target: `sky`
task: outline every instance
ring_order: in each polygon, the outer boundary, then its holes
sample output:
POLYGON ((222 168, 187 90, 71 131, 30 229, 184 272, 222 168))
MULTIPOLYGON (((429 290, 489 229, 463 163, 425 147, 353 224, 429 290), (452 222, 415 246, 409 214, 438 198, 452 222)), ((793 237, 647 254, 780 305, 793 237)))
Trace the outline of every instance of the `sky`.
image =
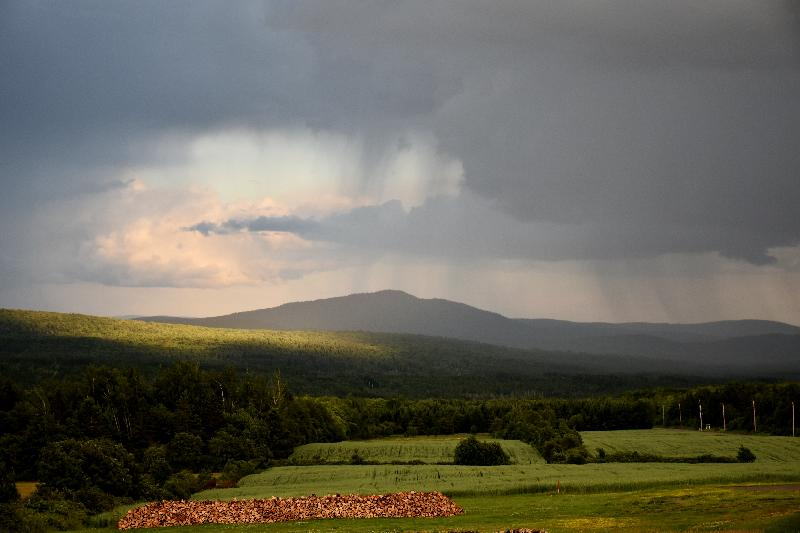
POLYGON ((448 298, 516 317, 544 317, 583 321, 705 321, 754 317, 800 324, 800 3, 792 0, 559 0, 407 0, 143 1, 0 1, 0 306, 121 316, 162 314, 206 316, 359 292, 399 288, 420 297, 448 298))

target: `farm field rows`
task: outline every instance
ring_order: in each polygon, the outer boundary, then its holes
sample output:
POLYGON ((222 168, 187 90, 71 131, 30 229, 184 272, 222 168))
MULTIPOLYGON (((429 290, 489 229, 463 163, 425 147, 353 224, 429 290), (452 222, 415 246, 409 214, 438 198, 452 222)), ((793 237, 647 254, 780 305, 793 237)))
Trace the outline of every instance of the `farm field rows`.
MULTIPOLYGON (((588 448, 606 447, 607 451, 637 451, 663 455, 690 455, 713 454, 734 456, 740 444, 748 446, 757 456, 756 463, 710 464, 659 463, 613 463, 578 465, 543 464, 540 459, 534 464, 519 464, 495 467, 478 467, 447 465, 331 465, 278 467, 241 479, 237 488, 203 491, 195 497, 219 499, 300 496, 309 494, 389 492, 411 490, 438 490, 450 495, 493 494, 549 491, 559 483, 564 491, 580 493, 715 483, 736 483, 782 481, 800 481, 800 439, 730 434, 714 434, 689 431, 653 429, 603 432, 586 432, 582 434, 588 448)), ((417 437, 404 439, 392 438, 299 447, 296 453, 306 454, 329 450, 346 460, 357 449, 380 456, 389 450, 401 450, 404 461, 431 457, 438 447, 457 443, 458 437, 417 437)), ((504 441, 516 448, 527 447, 534 455, 536 450, 518 441, 504 441)))
MULTIPOLYGON (((359 441, 348 441, 337 443, 315 443, 297 447, 289 460, 298 464, 349 463, 353 455, 357 454, 366 462, 389 464, 393 462, 404 462, 419 461, 430 464, 452 463, 455 446, 467 435, 455 435, 451 436, 417 437, 397 437, 359 441)), ((509 455, 513 464, 544 464, 544 460, 533 447, 521 441, 493 439, 481 436, 481 440, 498 442, 509 455)))
POLYGON ((594 454, 597 448, 602 448, 608 453, 637 451, 643 453, 667 456, 697 456, 703 454, 709 454, 723 456, 735 456, 740 445, 747 447, 755 454, 759 462, 772 461, 784 462, 791 461, 800 461, 800 439, 790 437, 746 435, 717 432, 703 432, 692 430, 664 429, 645 430, 601 431, 589 431, 581 432, 584 444, 590 453, 594 454))
POLYGON ((492 467, 479 467, 448 465, 334 465, 273 468, 242 479, 238 488, 207 490, 194 495, 196 499, 266 498, 273 496, 284 497, 336 493, 380 493, 411 490, 424 491, 439 490, 449 495, 502 494, 551 491, 560 483, 563 492, 576 493, 635 490, 652 487, 669 487, 708 484, 723 484, 765 482, 800 482, 800 462, 782 463, 777 462, 757 464, 701 464, 619 463, 576 465, 515 465, 492 467))

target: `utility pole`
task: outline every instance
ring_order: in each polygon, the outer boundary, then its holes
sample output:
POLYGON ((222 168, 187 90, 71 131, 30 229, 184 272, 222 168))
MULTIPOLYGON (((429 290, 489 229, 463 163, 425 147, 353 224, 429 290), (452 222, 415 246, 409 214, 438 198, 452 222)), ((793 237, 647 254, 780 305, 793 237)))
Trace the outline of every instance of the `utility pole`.
POLYGON ((791 402, 792 408, 792 436, 795 437, 795 406, 794 401, 791 402))
POLYGON ((679 423, 682 428, 682 414, 681 405, 682 404, 678 403, 679 411, 679 423))
POLYGON ((757 432, 756 412, 755 401, 753 400, 752 399, 753 417, 754 433, 757 432))
POLYGON ((701 401, 698 402, 699 408, 700 427, 699 430, 702 431, 703 431, 704 426, 703 425, 703 421, 702 406, 700 402, 701 401))
POLYGON ((722 404, 722 408, 723 426, 723 431, 726 431, 726 423, 725 410, 725 406, 723 402, 722 404))
POLYGON ((662 403, 662 427, 665 427, 665 407, 662 403))

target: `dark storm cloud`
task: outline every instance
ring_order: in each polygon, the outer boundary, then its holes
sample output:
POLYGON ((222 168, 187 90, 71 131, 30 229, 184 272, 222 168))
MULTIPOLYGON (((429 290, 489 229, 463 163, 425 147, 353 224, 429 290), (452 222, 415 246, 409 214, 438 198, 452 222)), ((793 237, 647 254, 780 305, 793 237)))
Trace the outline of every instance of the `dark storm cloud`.
POLYGON ((42 3, 6 3, 3 37, 5 101, 3 111, 18 127, 33 131, 85 133, 86 129, 118 125, 120 129, 201 127, 234 121, 244 116, 275 117, 290 110, 292 84, 302 81, 304 65, 302 48, 286 45, 278 34, 264 30, 264 10, 253 4, 241 4, 237 11, 219 3, 144 2, 130 3, 80 2, 72 4, 46 2, 42 3))
MULTIPOLYGON (((435 107, 428 121, 446 151, 464 162, 465 186, 524 223, 550 224, 550 237, 536 246, 522 238, 518 255, 550 258, 619 257, 713 251, 756 264, 772 263, 767 249, 800 242, 800 219, 795 213, 800 201, 800 159, 795 141, 800 137, 800 37, 797 3, 774 1, 648 2, 615 0, 591 2, 394 2, 389 4, 336 2, 289 3, 275 13, 274 23, 302 33, 328 65, 341 56, 371 72, 395 69, 415 73, 414 81, 433 71, 435 107)), ((381 80, 352 75, 345 78, 356 95, 366 86, 381 87, 381 80)), ((427 84, 393 84, 412 94, 425 90, 427 84)), ((497 234, 511 231, 506 223, 493 228, 497 234)), ((442 225, 432 224, 427 232, 441 232, 442 225)))
POLYGON ((369 207, 318 221, 286 217, 193 227, 200 232, 291 231, 313 239, 459 256, 474 253, 553 259, 644 256, 675 252, 714 252, 760 264, 771 262, 768 249, 800 242, 800 157, 796 146, 800 133, 800 55, 797 4, 780 0, 733 0, 649 2, 622 0, 539 2, 428 1, 364 2, 329 0, 312 2, 224 3, 215 2, 57 3, 4 2, 0 8, 0 164, 8 218, 42 198, 100 187, 113 182, 106 174, 120 165, 180 156, 155 149, 147 142, 175 132, 186 135, 232 127, 263 129, 302 126, 364 136, 366 158, 377 157, 408 128, 434 132, 442 151, 464 163, 464 195, 436 200, 406 214, 399 205, 369 207))
POLYGON ((196 231, 207 236, 211 234, 228 234, 245 230, 253 232, 286 232, 307 235, 317 229, 319 225, 315 221, 294 216, 288 216, 270 217, 262 216, 249 220, 233 219, 217 224, 205 221, 186 228, 187 231, 196 231))
MULTIPOLYGON (((458 197, 438 197, 430 199, 423 205, 406 211, 398 201, 362 207, 316 219, 293 217, 259 217, 251 219, 233 219, 217 223, 204 221, 187 228, 205 235, 226 235, 243 232, 289 232, 310 241, 333 243, 353 249, 406 253, 441 258, 478 260, 486 257, 529 260, 602 259, 647 257, 670 253, 676 250, 699 253, 706 252, 709 240, 725 243, 734 251, 740 244, 723 228, 712 230, 690 226, 656 228, 643 239, 639 229, 623 224, 608 229, 614 233, 615 239, 598 240, 595 226, 591 224, 561 224, 521 221, 493 208, 486 199, 469 194, 458 197)), ((760 264, 773 262, 761 257, 749 257, 751 263, 760 264)))
POLYGON ((655 255, 663 253, 717 251, 723 255, 759 264, 774 262, 767 249, 800 242, 800 219, 795 213, 800 197, 800 158, 795 142, 800 136, 800 59, 796 6, 785 2, 735 1, 643 3, 635 0, 588 2, 432 2, 353 5, 344 1, 291 5, 277 21, 301 32, 326 56, 356 58, 366 64, 401 65, 405 70, 436 71, 438 103, 429 121, 442 149, 463 161, 466 187, 522 222, 554 224, 551 234, 561 239, 520 254, 560 258, 655 255))
POLYGON ((635 68, 682 64, 738 68, 769 68, 796 64, 800 56, 786 43, 796 29, 790 16, 798 11, 792 1, 731 0, 651 2, 635 0, 567 0, 559 2, 516 0, 485 2, 481 0, 441 1, 357 2, 348 0, 318 0, 309 2, 281 2, 270 19, 276 26, 297 30, 305 34, 310 41, 326 45, 325 52, 331 56, 346 49, 353 62, 363 59, 365 50, 372 56, 382 54, 398 63, 404 58, 419 68, 427 62, 488 68, 474 63, 476 59, 498 53, 512 62, 542 52, 553 52, 587 62, 602 61, 635 68))
POLYGON ((213 234, 223 235, 240 232, 283 232, 292 233, 309 240, 336 242, 344 244, 357 244, 368 247, 391 248, 403 242, 397 238, 407 234, 405 227, 408 223, 408 218, 400 202, 395 199, 380 205, 359 207, 342 213, 337 213, 320 219, 304 218, 293 216, 266 217, 262 216, 251 219, 232 219, 217 223, 204 221, 186 228, 187 231, 196 231, 206 236, 213 234))
POLYGON ((511 78, 503 89, 485 98, 483 108, 473 105, 474 98, 465 95, 437 125, 447 148, 461 155, 468 187, 490 199, 521 220, 594 225, 598 240, 613 246, 620 227, 632 230, 643 246, 666 233, 690 230, 708 235, 705 248, 757 262, 764 262, 767 247, 797 244, 800 222, 795 213, 800 197, 800 160, 794 139, 800 137, 800 77, 793 71, 774 78, 752 73, 656 73, 646 76, 601 77, 559 73, 564 90, 526 79, 511 78), (471 129, 467 125, 485 122, 492 116, 502 127, 495 131, 471 129), (548 95, 538 100, 528 97, 531 85, 548 95))

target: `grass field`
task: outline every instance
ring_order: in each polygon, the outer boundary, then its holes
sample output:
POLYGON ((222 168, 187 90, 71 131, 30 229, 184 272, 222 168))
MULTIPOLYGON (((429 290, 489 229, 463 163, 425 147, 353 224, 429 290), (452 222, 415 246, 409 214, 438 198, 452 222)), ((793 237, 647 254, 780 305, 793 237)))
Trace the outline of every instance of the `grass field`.
POLYGON ((716 432, 703 432, 692 430, 655 429, 651 430, 601 431, 581 432, 587 450, 594 454, 597 448, 602 448, 608 453, 637 451, 643 453, 675 457, 680 456, 697 456, 703 454, 709 454, 723 456, 735 456, 740 445, 747 447, 755 454, 759 462, 769 461, 785 462, 800 461, 800 438, 785 437, 744 435, 716 432))
POLYGON ((196 499, 266 498, 336 493, 379 493, 410 490, 426 491, 439 490, 449 495, 503 494, 544 492, 554 490, 558 482, 565 493, 580 493, 637 490, 656 487, 661 488, 709 484, 725 484, 763 482, 800 482, 800 462, 784 463, 773 462, 745 464, 698 464, 620 463, 580 465, 517 465, 493 467, 469 467, 450 465, 411 465, 405 466, 383 465, 336 465, 274 468, 242 479, 237 488, 208 490, 197 494, 196 499))
MULTIPOLYGON (((742 464, 621 463, 577 465, 545 465, 533 449, 518 441, 504 441, 503 445, 524 454, 518 464, 498 467, 468 467, 452 465, 337 465, 281 467, 243 478, 236 489, 213 490, 199 493, 196 498, 248 498, 358 492, 363 493, 405 490, 439 490, 451 495, 457 495, 547 492, 559 483, 564 491, 583 493, 706 484, 784 481, 789 482, 800 481, 800 438, 703 433, 690 431, 653 429, 643 430, 581 433, 588 448, 603 447, 608 451, 634 451, 676 456, 708 454, 735 455, 740 443, 748 447, 758 456, 756 463, 742 464)), ((438 437, 395 438, 308 445, 297 449, 294 456, 308 458, 328 456, 346 462, 356 450, 366 459, 372 454, 376 461, 389 463, 395 456, 407 461, 441 457, 444 449, 456 444, 458 437, 438 437)))
MULTIPOLYGON (((360 441, 348 441, 337 443, 315 443, 297 447, 289 460, 298 464, 333 464, 350 462, 353 454, 357 454, 366 461, 372 463, 390 464, 394 462, 404 462, 419 461, 428 464, 452 463, 455 446, 467 435, 455 435, 451 436, 417 437, 398 437, 360 441)), ((492 439, 485 436, 479 436, 480 440, 498 442, 508 454, 513 464, 544 464, 544 460, 533 447, 521 441, 492 439)))
MULTIPOLYGON (((731 454, 743 443, 759 457, 754 464, 621 463, 574 465, 521 464, 496 467, 469 467, 450 465, 337 465, 277 467, 242 479, 237 488, 205 491, 193 496, 197 499, 217 499, 283 497, 335 493, 382 493, 405 490, 441 490, 465 509, 465 515, 450 518, 330 520, 239 526, 211 525, 168 529, 176 533, 211 533, 237 531, 272 533, 307 532, 331 532, 494 531, 515 527, 543 528, 552 533, 580 531, 741 531, 800 532, 800 439, 752 436, 700 434, 692 431, 647 430, 584 433, 587 444, 605 447, 610 451, 637 451, 664 455, 731 454), (762 490, 741 487, 760 484, 762 490)), ((364 449, 367 442, 377 452, 403 443, 402 458, 434 456, 433 449, 454 437, 397 439, 342 443, 338 453, 345 454, 353 448, 364 449)), ((106 516, 110 524, 125 511, 120 509, 106 516)))
POLYGON ((543 528, 551 533, 617 531, 631 532, 682 531, 743 531, 792 532, 800 531, 800 491, 782 490, 747 491, 726 487, 702 487, 583 495, 565 494, 535 494, 500 496, 458 497, 453 498, 465 511, 464 515, 449 518, 326 520, 238 526, 214 525, 171 528, 167 530, 145 529, 139 531, 186 533, 212 533, 238 531, 255 533, 346 532, 358 533, 397 532, 471 531, 490 532, 517 527, 543 528))

